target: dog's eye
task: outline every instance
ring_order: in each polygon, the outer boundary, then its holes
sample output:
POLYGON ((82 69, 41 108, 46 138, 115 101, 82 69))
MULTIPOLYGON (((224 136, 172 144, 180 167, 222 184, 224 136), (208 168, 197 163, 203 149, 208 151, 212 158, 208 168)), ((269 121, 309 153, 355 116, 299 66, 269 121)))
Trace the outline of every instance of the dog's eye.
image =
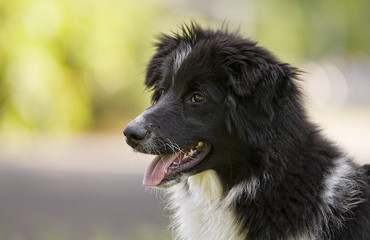
POLYGON ((196 93, 192 96, 191 100, 192 102, 197 103, 203 102, 205 100, 204 96, 198 93, 196 93))

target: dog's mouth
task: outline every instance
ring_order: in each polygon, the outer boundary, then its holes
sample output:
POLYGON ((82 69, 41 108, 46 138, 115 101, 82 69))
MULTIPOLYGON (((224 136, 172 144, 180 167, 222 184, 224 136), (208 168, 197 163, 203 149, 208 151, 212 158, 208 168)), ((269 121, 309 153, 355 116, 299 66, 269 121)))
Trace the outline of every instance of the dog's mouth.
POLYGON ((146 171, 144 175, 143 184, 145 186, 152 187, 156 186, 167 185, 163 183, 175 179, 177 175, 196 166, 199 163, 208 155, 211 149, 211 145, 206 142, 199 142, 185 148, 178 152, 172 154, 164 155, 159 155, 152 160, 146 171))

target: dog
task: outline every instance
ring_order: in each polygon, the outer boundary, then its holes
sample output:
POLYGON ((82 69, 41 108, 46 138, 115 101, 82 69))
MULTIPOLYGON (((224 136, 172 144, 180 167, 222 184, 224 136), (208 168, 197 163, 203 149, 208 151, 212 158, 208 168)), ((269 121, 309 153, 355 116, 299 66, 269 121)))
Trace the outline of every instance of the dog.
POLYGON ((156 52, 148 64, 145 82, 147 88, 152 90, 152 105, 126 127, 124 131, 127 143, 137 152, 156 155, 144 174, 143 186, 165 189, 167 195, 171 224, 176 239, 197 240, 284 240, 289 239, 370 240, 370 165, 359 166, 343 151, 321 133, 318 127, 310 121, 303 105, 303 95, 297 83, 300 79, 300 71, 286 63, 282 63, 270 52, 256 43, 231 31, 203 29, 196 22, 180 27, 180 31, 171 35, 162 34, 156 46, 156 52))

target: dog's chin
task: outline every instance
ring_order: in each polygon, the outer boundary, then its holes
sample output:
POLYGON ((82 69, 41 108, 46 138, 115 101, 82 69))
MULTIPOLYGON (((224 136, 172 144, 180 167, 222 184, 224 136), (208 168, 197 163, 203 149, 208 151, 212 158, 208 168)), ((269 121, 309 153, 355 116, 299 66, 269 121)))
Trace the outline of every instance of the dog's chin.
POLYGON ((167 188, 172 186, 186 179, 192 175, 198 173, 197 166, 202 161, 207 157, 210 152, 211 148, 211 144, 207 142, 198 142, 182 149, 175 153, 170 154, 158 155, 154 158, 146 170, 144 175, 143 184, 144 186, 149 187, 167 188))

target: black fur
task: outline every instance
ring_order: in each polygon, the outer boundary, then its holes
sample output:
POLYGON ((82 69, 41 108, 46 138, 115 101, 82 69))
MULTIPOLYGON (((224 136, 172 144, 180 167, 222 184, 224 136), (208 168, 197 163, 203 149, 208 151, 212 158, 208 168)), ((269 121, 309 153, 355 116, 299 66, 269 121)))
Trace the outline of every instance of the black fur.
POLYGON ((352 173, 348 175, 354 185, 343 190, 338 198, 346 203, 353 201, 345 209, 335 205, 328 206, 323 197, 325 190, 325 177, 331 174, 337 163, 338 159, 347 158, 338 147, 324 137, 316 126, 310 122, 302 105, 302 94, 297 85, 299 71, 288 64, 282 63, 268 51, 255 43, 236 34, 223 31, 204 30, 194 23, 189 26, 183 26, 179 34, 173 36, 163 35, 157 45, 157 51, 148 66, 145 83, 153 92, 153 105, 145 118, 145 123, 142 127, 147 130, 147 135, 152 136, 152 142, 150 148, 143 143, 127 139, 128 143, 138 151, 158 154, 168 154, 172 151, 167 145, 176 143, 181 149, 198 141, 208 141, 212 146, 211 153, 195 167, 179 174, 170 180, 183 181, 185 176, 193 175, 209 169, 215 170, 221 179, 226 197, 229 190, 238 184, 255 176, 261 183, 254 197, 245 192, 234 200, 233 207, 242 226, 241 232, 248 229, 248 239, 283 239, 308 233, 317 239, 370 240, 370 202, 369 198, 370 166, 360 167, 348 160, 352 173), (177 54, 187 48, 192 50, 181 63, 178 69, 173 66, 177 54), (201 93, 207 99, 199 104, 189 101, 195 93, 201 93))

